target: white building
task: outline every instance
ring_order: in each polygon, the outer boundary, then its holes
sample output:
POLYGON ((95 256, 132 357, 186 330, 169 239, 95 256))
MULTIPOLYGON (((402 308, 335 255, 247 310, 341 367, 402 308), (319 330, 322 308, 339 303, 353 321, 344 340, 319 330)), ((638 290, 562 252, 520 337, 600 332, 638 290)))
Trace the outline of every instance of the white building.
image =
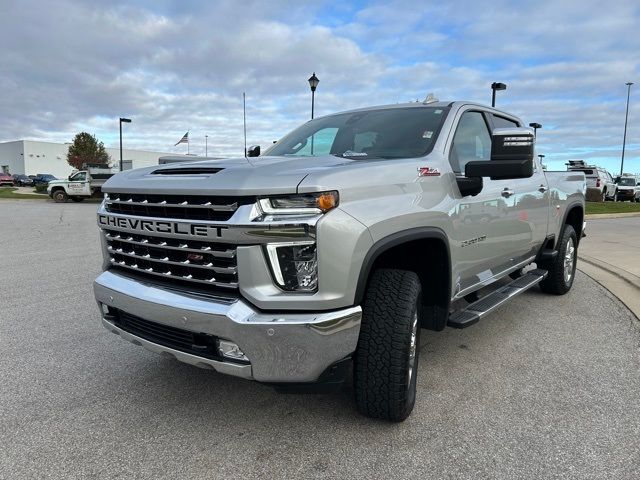
MULTIPOLYGON (((66 161, 69 144, 24 140, 0 143, 0 171, 12 174, 24 174, 28 175, 43 174, 51 174, 58 178, 65 178, 74 170, 66 161)), ((182 157, 173 153, 145 151, 128 149, 123 149, 123 169, 137 168, 159 164, 159 157, 163 156, 182 157)), ((114 169, 119 170, 120 148, 105 148, 110 157, 114 169)), ((191 156, 182 156, 189 159, 197 160, 202 158, 191 156)))

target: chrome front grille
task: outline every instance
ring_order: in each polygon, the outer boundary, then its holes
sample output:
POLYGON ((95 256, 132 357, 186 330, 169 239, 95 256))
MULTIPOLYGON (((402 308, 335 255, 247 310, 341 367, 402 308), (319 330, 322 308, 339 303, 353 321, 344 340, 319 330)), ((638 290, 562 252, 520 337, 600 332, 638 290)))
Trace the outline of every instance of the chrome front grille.
POLYGON ((237 289, 238 284, 236 254, 235 246, 210 242, 190 240, 183 240, 143 234, 130 234, 107 229, 102 229, 107 244, 108 260, 112 268, 134 271, 138 274, 175 281, 185 284, 215 287, 229 291, 237 289))
POLYGON ((194 220, 225 221, 229 220, 239 206, 252 204, 256 201, 255 197, 246 196, 240 197, 178 195, 121 193, 110 193, 105 195, 105 207, 107 212, 132 216, 194 220))

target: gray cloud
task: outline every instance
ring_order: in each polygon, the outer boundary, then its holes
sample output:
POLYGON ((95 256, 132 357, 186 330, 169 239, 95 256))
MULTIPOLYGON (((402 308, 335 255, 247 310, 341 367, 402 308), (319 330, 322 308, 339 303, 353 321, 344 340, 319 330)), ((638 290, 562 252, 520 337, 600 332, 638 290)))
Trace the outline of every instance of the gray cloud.
MULTIPOLYGON (((543 1, 519 4, 499 0, 488 5, 469 1, 428 4, 405 1, 374 3, 359 10, 315 2, 233 2, 83 2, 67 0, 60 2, 6 2, 0 8, 0 61, 5 68, 0 78, 0 141, 25 137, 66 142, 81 128, 92 132, 111 146, 117 142, 117 117, 130 115, 134 121, 125 131, 128 146, 169 151, 187 129, 191 130, 193 152, 204 153, 204 134, 209 134, 209 152, 220 155, 242 153, 242 91, 248 92, 249 143, 267 144, 308 118, 310 98, 306 78, 315 70, 321 80, 316 102, 320 114, 361 106, 413 100, 433 91, 442 99, 490 100, 489 83, 498 80, 508 83, 509 89, 499 95, 499 105, 529 120, 544 124, 538 147, 559 169, 567 158, 594 158, 614 169, 621 145, 626 80, 640 80, 640 36, 636 34, 640 11, 632 2, 613 0, 605 6, 595 1, 543 1)), ((640 97, 632 103, 628 140, 630 165, 640 172, 640 97)), ((182 144, 173 151, 185 151, 182 144)))

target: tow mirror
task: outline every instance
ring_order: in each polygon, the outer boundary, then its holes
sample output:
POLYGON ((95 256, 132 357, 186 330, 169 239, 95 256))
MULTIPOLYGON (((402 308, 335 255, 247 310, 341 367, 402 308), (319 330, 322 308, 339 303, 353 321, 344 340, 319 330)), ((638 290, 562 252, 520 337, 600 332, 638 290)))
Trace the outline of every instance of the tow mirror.
POLYGON ((467 163, 465 167, 465 177, 489 177, 493 180, 521 178, 528 178, 533 175, 534 137, 533 132, 526 128, 503 128, 505 129, 494 129, 492 137, 491 159, 487 161, 472 161, 467 163))
POLYGON ((249 157, 257 157, 261 154, 260 153, 261 150, 259 145, 255 145, 248 148, 247 155, 249 157))

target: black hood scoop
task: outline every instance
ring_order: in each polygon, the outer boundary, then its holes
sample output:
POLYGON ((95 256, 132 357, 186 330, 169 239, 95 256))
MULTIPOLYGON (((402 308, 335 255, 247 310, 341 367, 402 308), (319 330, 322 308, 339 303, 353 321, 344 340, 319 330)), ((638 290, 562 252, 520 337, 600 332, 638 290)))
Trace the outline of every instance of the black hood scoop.
POLYGON ((180 167, 176 168, 167 168, 155 170, 150 174, 157 175, 212 175, 217 173, 223 170, 223 168, 205 167, 185 167, 181 168, 180 167))

